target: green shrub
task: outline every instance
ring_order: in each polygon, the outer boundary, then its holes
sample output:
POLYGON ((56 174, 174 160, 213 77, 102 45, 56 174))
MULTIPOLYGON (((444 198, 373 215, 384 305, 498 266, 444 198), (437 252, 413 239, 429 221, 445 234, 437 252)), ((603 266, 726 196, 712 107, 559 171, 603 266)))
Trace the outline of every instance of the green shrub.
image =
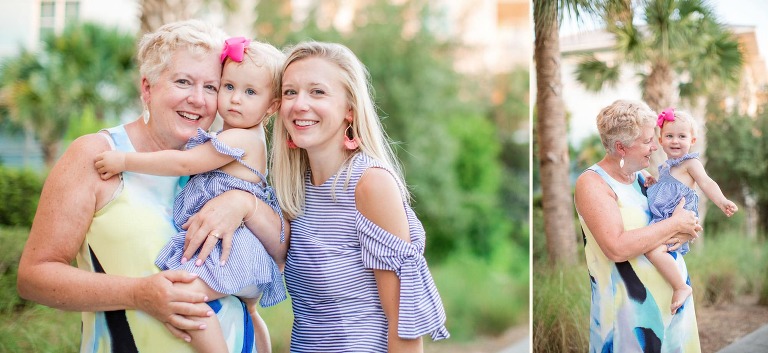
POLYGON ((0 226, 0 244, 3 244, 0 253, 0 316, 12 315, 14 311, 30 304, 30 303, 20 298, 16 289, 16 284, 19 259, 29 231, 27 228, 15 227, 6 227, 0 226))
POLYGON ((754 269, 765 268, 766 248, 760 240, 749 240, 737 231, 728 231, 716 234, 708 230, 704 238, 691 245, 691 252, 685 257, 694 291, 694 298, 698 305, 714 305, 732 302, 736 297, 746 294, 757 294, 765 281, 762 271, 758 271, 754 269))
POLYGON ((446 310, 447 320, 446 325, 451 334, 451 342, 467 341, 480 336, 496 336, 512 326, 526 322, 528 318, 529 278, 527 249, 511 248, 515 251, 508 256, 515 265, 498 266, 488 262, 475 256, 463 253, 452 256, 439 266, 430 267, 446 310))
POLYGON ((37 206, 43 182, 42 177, 34 172, 27 170, 14 169, 0 166, 0 209, 0 225, 17 226, 31 226, 37 206))

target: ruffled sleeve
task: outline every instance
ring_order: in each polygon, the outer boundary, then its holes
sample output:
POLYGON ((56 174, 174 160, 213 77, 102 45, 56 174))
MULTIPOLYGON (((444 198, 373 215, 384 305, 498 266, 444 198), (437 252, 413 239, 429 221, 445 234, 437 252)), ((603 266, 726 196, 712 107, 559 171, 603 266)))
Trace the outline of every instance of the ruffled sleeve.
POLYGON ((676 166, 677 166, 683 162, 690 159, 695 159, 699 157, 699 153, 689 153, 677 159, 669 159, 668 158, 667 163, 670 168, 676 166))
POLYGON ((190 149, 192 148, 210 141, 216 150, 218 152, 222 154, 227 155, 240 161, 244 155, 245 151, 243 149, 231 147, 220 141, 217 137, 218 133, 214 132, 210 133, 206 132, 202 129, 198 128, 197 135, 192 137, 186 144, 185 149, 190 149))
POLYGON ((445 326, 446 315, 440 298, 424 257, 424 237, 412 237, 413 242, 409 243, 384 230, 357 212, 356 217, 356 226, 362 249, 362 255, 364 266, 369 269, 394 271, 400 280, 400 291, 398 336, 405 339, 414 339, 429 333, 433 340, 445 339, 450 336, 445 326))

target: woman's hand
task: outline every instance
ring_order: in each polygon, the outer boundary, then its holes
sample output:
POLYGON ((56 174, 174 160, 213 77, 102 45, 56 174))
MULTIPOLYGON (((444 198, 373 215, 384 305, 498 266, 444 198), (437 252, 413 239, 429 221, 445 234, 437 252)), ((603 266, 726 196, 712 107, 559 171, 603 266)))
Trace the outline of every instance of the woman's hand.
POLYGON ((219 260, 222 265, 227 261, 231 248, 235 229, 241 225, 244 218, 251 210, 253 206, 253 196, 249 193, 238 190, 230 190, 208 201, 197 214, 191 217, 182 227, 187 230, 185 241, 182 263, 191 258, 197 249, 201 248, 195 265, 201 265, 220 239, 222 242, 222 254, 219 260))
POLYGON ((191 338, 186 331, 204 329, 204 324, 190 318, 197 317, 208 317, 214 314, 210 307, 205 303, 208 299, 206 295, 202 293, 174 287, 173 283, 190 283, 196 279, 197 275, 181 270, 166 271, 147 277, 138 279, 139 283, 135 288, 133 295, 136 308, 147 313, 164 324, 169 331, 175 336, 189 342, 191 338))
POLYGON ((671 219, 675 220, 678 230, 677 234, 666 241, 665 244, 673 245, 669 250, 675 250, 681 246, 684 242, 692 241, 698 237, 698 233, 703 229, 699 223, 699 220, 693 211, 686 210, 682 207, 685 205, 685 198, 683 197, 674 210, 670 218, 671 219))

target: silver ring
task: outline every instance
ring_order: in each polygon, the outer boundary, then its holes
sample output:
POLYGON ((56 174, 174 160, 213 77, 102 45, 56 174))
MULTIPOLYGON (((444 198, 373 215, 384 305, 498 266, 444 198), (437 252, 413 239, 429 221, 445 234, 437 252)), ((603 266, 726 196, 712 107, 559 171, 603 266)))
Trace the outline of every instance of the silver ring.
POLYGON ((221 235, 220 237, 219 233, 213 232, 212 233, 208 235, 211 236, 217 239, 221 239, 221 235))

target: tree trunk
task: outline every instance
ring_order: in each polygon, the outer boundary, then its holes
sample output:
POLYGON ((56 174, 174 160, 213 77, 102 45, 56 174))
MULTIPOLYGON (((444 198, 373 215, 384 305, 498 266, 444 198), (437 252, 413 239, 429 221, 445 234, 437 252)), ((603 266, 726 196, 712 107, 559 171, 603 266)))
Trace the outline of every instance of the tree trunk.
POLYGON ((57 161, 59 156, 59 143, 55 141, 53 142, 42 142, 42 147, 43 157, 47 170, 50 171, 53 167, 57 161))
POLYGON ((750 240, 757 240, 757 233, 759 226, 759 212, 757 199, 750 189, 748 185, 742 185, 742 192, 744 199, 744 206, 746 229, 746 237, 750 240))
POLYGON ((141 26, 140 30, 142 34, 154 31, 163 25, 174 21, 190 19, 200 9, 200 1, 196 0, 191 1, 173 0, 140 0, 141 9, 140 20, 141 26))
MULTIPOLYGON (((565 107, 562 97, 562 87, 560 67, 559 32, 556 16, 545 16, 552 21, 545 24, 545 29, 538 31, 535 41, 534 58, 536 65, 537 95, 536 99, 538 140, 539 148, 540 175, 545 232, 550 263, 554 265, 567 265, 576 263, 576 250, 577 238, 575 230, 572 193, 569 177, 569 163, 565 107)), ((533 19, 542 20, 541 13, 533 19)), ((557 11, 555 6, 549 6, 552 11, 557 11)))
MULTIPOLYGON (((674 74, 668 63, 662 62, 653 64, 650 73, 646 79, 643 91, 643 99, 655 112, 659 113, 663 110, 669 107, 674 107, 675 101, 677 94, 673 80, 674 74)), ((658 178, 658 166, 666 160, 666 155, 660 147, 658 150, 651 155, 651 160, 649 171, 654 177, 658 178)))

